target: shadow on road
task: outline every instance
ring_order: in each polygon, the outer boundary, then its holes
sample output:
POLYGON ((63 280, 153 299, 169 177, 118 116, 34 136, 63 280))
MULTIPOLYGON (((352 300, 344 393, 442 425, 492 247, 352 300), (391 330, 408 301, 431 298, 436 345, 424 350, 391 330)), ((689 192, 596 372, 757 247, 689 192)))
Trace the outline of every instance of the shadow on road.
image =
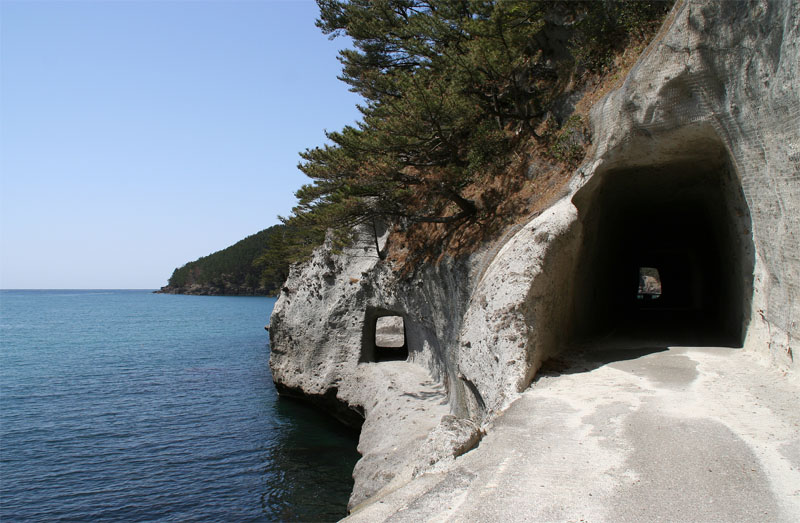
POLYGON ((587 372, 597 369, 610 363, 637 359, 649 355, 669 350, 668 346, 627 346, 621 345, 591 349, 585 348, 578 350, 565 352, 544 362, 538 372, 535 381, 544 376, 555 376, 569 374, 575 374, 587 372))

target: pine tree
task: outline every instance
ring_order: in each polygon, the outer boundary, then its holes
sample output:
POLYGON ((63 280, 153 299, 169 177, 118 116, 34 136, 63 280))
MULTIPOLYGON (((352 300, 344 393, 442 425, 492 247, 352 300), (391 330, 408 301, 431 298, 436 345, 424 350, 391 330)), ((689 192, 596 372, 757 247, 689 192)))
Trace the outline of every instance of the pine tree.
POLYGON ((312 180, 297 192, 298 204, 283 222, 305 232, 298 252, 308 253, 306 240, 323 238, 326 229, 334 229, 343 243, 354 225, 372 220, 445 223, 457 227, 480 216, 483 202, 466 196, 465 189, 481 182, 506 165, 512 151, 527 140, 549 141, 553 136, 539 136, 535 130, 551 120, 553 107, 584 69, 608 65, 603 60, 631 33, 660 19, 669 7, 668 3, 604 1, 600 2, 508 0, 317 0, 320 9, 319 28, 332 38, 346 34, 354 46, 341 52, 342 80, 364 99, 358 124, 327 134, 331 144, 303 151, 299 168, 312 180))

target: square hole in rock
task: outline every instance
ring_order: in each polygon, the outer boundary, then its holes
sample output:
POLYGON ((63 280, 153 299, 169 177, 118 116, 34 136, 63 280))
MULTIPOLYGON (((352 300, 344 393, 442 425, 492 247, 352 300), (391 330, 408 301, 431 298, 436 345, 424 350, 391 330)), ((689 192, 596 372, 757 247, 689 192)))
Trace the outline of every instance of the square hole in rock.
POLYGON ((391 348, 402 348, 405 344, 404 324, 402 316, 384 316, 376 319, 375 342, 376 347, 391 348))
POLYGON ((374 344, 376 361, 399 360, 405 360, 408 356, 408 351, 405 336, 405 328, 404 321, 402 316, 383 316, 376 319, 374 344))

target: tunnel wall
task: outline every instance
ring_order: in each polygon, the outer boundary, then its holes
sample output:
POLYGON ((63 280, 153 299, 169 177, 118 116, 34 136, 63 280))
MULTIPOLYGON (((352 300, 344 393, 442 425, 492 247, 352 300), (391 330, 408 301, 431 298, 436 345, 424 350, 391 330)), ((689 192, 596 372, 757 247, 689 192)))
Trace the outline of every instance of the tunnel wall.
MULTIPOLYGON (((374 434, 390 434, 407 413, 404 392, 392 397, 383 370, 394 365, 361 364, 366 309, 371 307, 403 313, 409 351, 406 369, 425 369, 422 375, 445 390, 451 413, 464 420, 471 441, 498 416, 531 382, 544 360, 568 348, 575 335, 594 335, 610 321, 591 294, 599 278, 590 272, 603 263, 599 245, 625 242, 602 229, 601 223, 624 224, 624 219, 600 210, 600 202, 631 201, 618 196, 624 192, 660 193, 658 178, 695 180, 708 178, 724 197, 711 211, 691 211, 688 222, 706 223, 705 234, 727 238, 714 249, 720 292, 710 293, 718 303, 735 302, 727 312, 731 323, 717 331, 744 340, 745 349, 765 356, 781 369, 798 369, 793 351, 800 333, 800 203, 800 2, 766 1, 678 0, 663 28, 619 86, 594 105, 591 112, 592 148, 556 203, 468 257, 421 265, 409 276, 398 274, 375 253, 374 228, 363 239, 337 255, 328 244, 301 267, 293 268, 272 313, 270 366, 276 385, 311 399, 328 398, 365 417, 374 434), (656 183, 640 189, 643 180, 656 183), (589 316, 599 309, 601 318, 589 316)), ((393 460, 374 461, 372 473, 361 467, 355 473, 357 481, 414 466, 414 458, 432 464, 432 457, 397 451, 393 460)), ((458 434, 443 424, 430 433, 423 448, 462 449, 458 434)), ((363 440, 362 451, 380 450, 386 437, 363 440)), ((690 261, 686 278, 704 270, 700 261, 690 261)), ((699 304, 697 286, 688 285, 689 304, 699 304)))
POLYGON ((800 331, 800 156, 800 77, 800 2, 707 2, 682 1, 674 8, 671 21, 648 48, 620 87, 591 109, 595 151, 574 182, 573 188, 596 183, 606 174, 643 165, 668 165, 673 157, 688 160, 683 149, 694 141, 686 138, 694 132, 699 142, 714 139, 723 147, 732 177, 741 187, 753 227, 749 232, 753 245, 753 283, 746 323, 744 348, 763 354, 781 368, 796 368, 795 348, 800 331))
MULTIPOLYGON (((627 241, 602 230, 602 224, 627 227, 625 213, 615 216, 614 205, 628 206, 628 211, 650 214, 651 220, 672 212, 664 192, 676 191, 689 216, 677 216, 678 226, 661 225, 661 234, 689 238, 683 279, 704 281, 685 287, 682 308, 701 317, 710 312, 712 318, 699 326, 705 342, 738 346, 763 355, 780 368, 797 369, 793 350, 800 332, 800 102, 798 70, 800 66, 800 2, 706 2, 678 1, 668 22, 621 85, 593 107, 591 114, 593 148, 565 190, 564 199, 526 224, 508 240, 479 282, 466 312, 457 361, 458 371, 476 386, 485 407, 471 402, 467 409, 472 417, 492 418, 534 376, 543 360, 571 347, 576 339, 597 337, 612 320, 593 294, 608 292, 597 272, 604 244, 627 241), (572 310, 563 315, 561 299, 571 302, 572 310), (709 297, 716 307, 704 307, 709 297), (647 194, 656 205, 648 206, 647 194)), ((656 342, 698 341, 697 331, 684 322, 683 337, 670 333, 649 339, 656 342)))
MULTIPOLYGON (((724 197, 711 211, 693 211, 688 222, 705 224, 706 235, 727 237, 714 251, 720 291, 711 294, 718 303, 739 302, 726 314, 731 323, 719 331, 744 340, 744 349, 765 355, 779 368, 797 369, 794 353, 800 331, 800 137, 800 2, 736 2, 679 0, 663 29, 621 84, 591 109, 592 149, 555 204, 472 256, 421 265, 410 275, 400 275, 375 253, 373 231, 366 231, 365 240, 337 254, 327 245, 301 267, 293 268, 272 313, 270 367, 276 384, 313 399, 330 396, 367 417, 367 423, 396 423, 369 410, 387 389, 381 365, 361 364, 366 309, 370 307, 403 313, 411 368, 423 368, 446 392, 452 414, 487 426, 530 384, 543 360, 569 348, 573 336, 592 335, 609 322, 590 293, 598 281, 592 262, 603 243, 625 243, 601 229, 602 222, 624 223, 624 219, 604 212, 593 201, 614 203, 622 192, 660 193, 658 178, 710 179, 724 197), (657 184, 638 189, 645 179, 657 184), (602 313, 600 319, 589 316, 592 310, 602 313), (639 181, 622 182, 628 175, 639 181)), ((700 261, 693 261, 687 277, 704 270, 700 261)), ((690 284, 691 304, 704 294, 690 284)), ((436 438, 451 438, 444 429, 436 438)))

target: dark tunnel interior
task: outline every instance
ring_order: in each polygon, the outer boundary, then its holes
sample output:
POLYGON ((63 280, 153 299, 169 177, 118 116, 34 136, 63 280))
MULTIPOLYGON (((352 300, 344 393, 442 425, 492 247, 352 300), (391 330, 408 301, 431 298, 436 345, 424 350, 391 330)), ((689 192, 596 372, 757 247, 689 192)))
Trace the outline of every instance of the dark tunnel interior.
POLYGON ((742 346, 752 290, 752 250, 749 246, 749 218, 739 184, 725 165, 693 162, 659 167, 625 169, 604 173, 588 208, 580 209, 584 239, 578 262, 572 332, 579 341, 617 339, 664 344, 742 346))

